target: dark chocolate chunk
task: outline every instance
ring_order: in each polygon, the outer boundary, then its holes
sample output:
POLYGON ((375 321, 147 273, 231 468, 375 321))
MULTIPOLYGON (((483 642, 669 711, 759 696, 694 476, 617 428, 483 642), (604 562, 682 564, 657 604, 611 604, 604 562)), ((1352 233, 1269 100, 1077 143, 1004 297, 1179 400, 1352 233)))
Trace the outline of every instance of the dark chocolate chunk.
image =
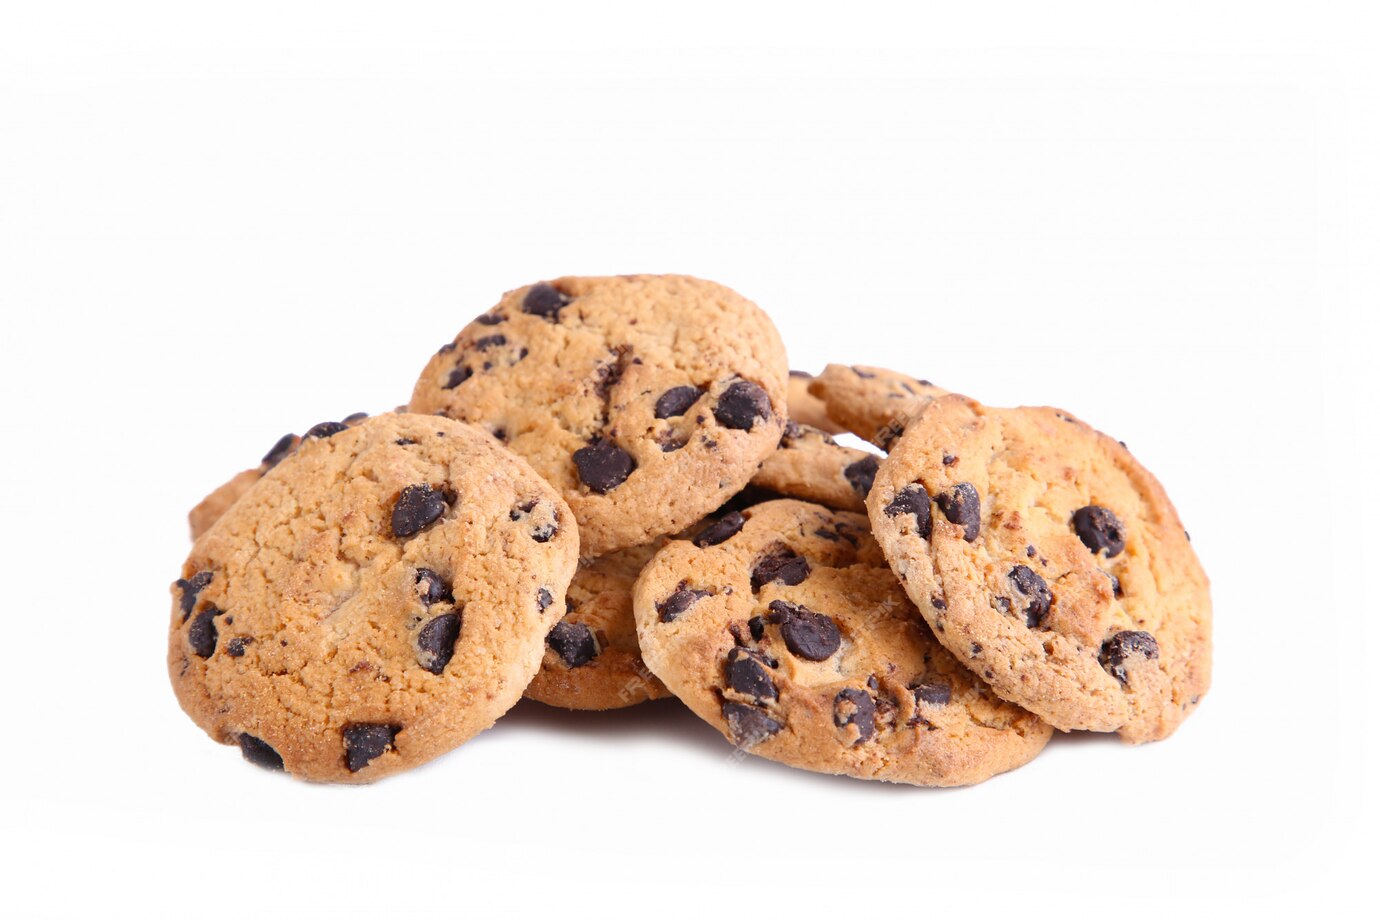
POLYGON ((738 511, 732 511, 701 530, 692 540, 694 545, 701 548, 720 544, 738 533, 746 523, 745 517, 738 511))
POLYGON ((1124 595, 1123 589, 1119 579, 1115 574, 1107 573, 1111 583, 1114 598, 1121 599, 1124 595))
POLYGON ((340 421, 347 426, 351 426, 368 418, 369 414, 365 412, 357 412, 346 416, 340 421))
POLYGON ((722 715, 728 726, 731 740, 737 747, 748 747, 757 744, 780 731, 785 726, 761 709, 747 704, 725 700, 721 704, 722 715))
POLYGON ((218 639, 218 631, 213 619, 223 612, 214 606, 207 606, 191 620, 188 630, 188 643, 195 654, 204 659, 211 657, 216 650, 218 639))
POLYGON ((748 620, 749 633, 754 641, 761 641, 765 632, 766 620, 760 616, 754 616, 748 620))
POLYGON ((611 441, 599 438, 588 446, 575 450, 573 458, 580 480, 596 494, 605 494, 624 482, 636 468, 636 462, 630 454, 611 441))
POLYGON ((1159 658, 1158 643, 1152 634, 1142 631, 1124 631, 1116 634, 1104 642, 1099 655, 1099 661, 1105 670, 1123 684, 1127 681, 1126 661, 1133 656, 1140 656, 1151 660, 1159 658))
POLYGON ((951 466, 957 463, 959 458, 956 456, 948 454, 943 454, 942 461, 943 465, 947 466, 951 466))
POLYGON ((852 725, 859 735, 853 745, 861 745, 873 736, 875 729, 876 704, 874 698, 864 690, 856 688, 845 688, 836 695, 834 702, 834 724, 841 729, 852 725))
POLYGON ((249 734, 241 733, 237 740, 244 760, 259 767, 274 771, 284 771, 284 766, 283 760, 276 750, 262 740, 249 734))
POLYGON ((307 430, 303 437, 304 439, 311 438, 316 438, 325 439, 343 431, 347 430, 348 426, 341 422, 329 421, 317 424, 307 430))
POLYGON ((796 656, 811 661, 823 661, 835 653, 841 645, 841 635, 835 622, 828 616, 798 605, 776 599, 768 605, 775 622, 779 622, 782 636, 788 649, 796 656))
POLYGON ((769 672, 766 657, 759 652, 736 646, 729 651, 725 664, 725 683, 731 689, 760 701, 775 700, 778 696, 777 688, 769 672))
POLYGON ((980 532, 981 521, 980 516, 980 500, 977 492, 971 483, 963 482, 957 484, 950 490, 937 496, 935 500, 949 522, 963 527, 965 541, 972 542, 976 540, 980 532))
POLYGON ((462 629, 462 617, 459 611, 444 614, 433 619, 420 630, 417 642, 420 653, 419 660, 424 668, 434 674, 440 675, 454 655, 455 646, 462 629))
MULTIPOLYGON (((253 640, 248 637, 236 637, 229 640, 226 645, 225 651, 228 656, 237 658, 243 656, 247 647, 253 640)), ((228 623, 230 618, 226 618, 228 623)))
POLYGON ((296 434, 288 433, 279 439, 262 458, 261 465, 267 468, 273 468, 293 450, 298 440, 296 434))
POLYGON ((1114 513, 1102 506, 1090 505, 1079 509, 1073 513, 1072 520, 1073 529, 1084 544, 1095 555, 1104 550, 1109 558, 1114 557, 1125 549, 1124 527, 1114 513))
POLYGON ((866 498, 872 487, 878 469, 879 461, 877 457, 871 455, 846 466, 843 472, 845 478, 857 494, 862 498, 866 498))
POLYGON ((505 345, 507 342, 506 335, 498 334, 478 338, 474 344, 474 348, 480 351, 486 351, 491 348, 505 345))
POLYGON ((1037 573, 1025 565, 1016 565, 1009 573, 1008 577, 1015 588, 1030 601, 1024 609, 1027 626, 1033 628, 1039 625, 1051 611, 1052 595, 1045 580, 1037 573))
POLYGON ((559 320, 559 311, 570 303, 571 299, 548 283, 538 283, 530 288, 524 297, 522 308, 526 313, 541 316, 554 322, 559 320))
POLYGON ((547 523, 536 527, 532 530, 530 535, 535 542, 542 543, 548 542, 555 536, 558 531, 558 526, 554 523, 547 523))
POLYGON ((757 420, 771 418, 771 405, 770 398, 762 387, 750 381, 738 380, 728 386, 720 395, 714 413, 716 420, 724 427, 737 430, 750 430, 757 420))
POLYGON ((545 587, 540 587, 537 593, 537 603, 539 612, 544 612, 550 605, 553 601, 553 597, 550 591, 545 587))
POLYGON ((766 584, 777 582, 790 586, 799 585, 807 578, 811 571, 808 561, 787 547, 781 546, 769 553, 758 561, 750 575, 752 590, 757 591, 766 584))
POLYGON ((712 592, 687 588, 685 582, 681 582, 677 589, 662 601, 655 605, 661 622, 671 622, 691 607, 695 602, 704 597, 709 596, 712 592))
POLYGON ((351 772, 358 772, 393 746, 397 734, 402 730, 402 726, 376 723, 351 723, 342 729, 347 769, 351 772))
POLYGON ((951 688, 947 683, 936 681, 921 681, 910 686, 914 693, 917 706, 921 703, 938 706, 947 705, 951 699, 951 688))
POLYGON ((666 391, 657 399, 654 409, 654 416, 658 419, 663 419, 682 416, 702 395, 702 391, 696 386, 686 385, 672 388, 666 391))
POLYGON ((597 656, 600 651, 595 635, 589 627, 583 624, 563 621, 556 624, 549 633, 546 641, 548 646, 557 654, 568 668, 574 668, 587 664, 597 656))
POLYGON ((198 572, 189 579, 177 579, 176 586, 181 590, 180 606, 183 616, 184 623, 194 608, 198 595, 211 581, 214 575, 210 570, 198 572))
POLYGON ((489 326, 496 325, 504 321, 505 317, 501 314, 491 312, 487 312, 476 317, 475 322, 481 325, 489 326))
POLYGON ((453 389, 472 377, 473 373, 472 369, 466 365, 460 364, 451 370, 448 375, 446 381, 442 386, 443 389, 453 389))
POLYGON ((444 515, 449 508, 442 492, 434 489, 429 484, 417 484, 404 488, 396 502, 391 517, 391 525, 395 537, 409 537, 418 533, 444 515))
POLYGON ((931 533, 931 517, 930 498, 923 485, 917 482, 906 486, 899 490, 893 500, 884 507, 884 513, 889 517, 895 517, 902 514, 911 514, 916 521, 913 528, 915 535, 927 540, 931 533))
POLYGON ((440 575, 428 568, 417 568, 415 578, 415 584, 418 595, 425 606, 429 607, 434 604, 444 602, 449 603, 454 601, 451 587, 440 575))

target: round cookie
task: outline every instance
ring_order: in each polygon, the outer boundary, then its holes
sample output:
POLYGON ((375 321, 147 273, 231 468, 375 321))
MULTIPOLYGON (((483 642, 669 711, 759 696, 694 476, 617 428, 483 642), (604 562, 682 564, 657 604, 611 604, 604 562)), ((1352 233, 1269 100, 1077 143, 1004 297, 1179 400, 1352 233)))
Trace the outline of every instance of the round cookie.
POLYGON ((797 422, 830 434, 840 434, 845 430, 829 418, 823 401, 809 392, 809 386, 815 376, 807 372, 791 369, 789 373, 787 384, 787 398, 789 417, 797 422))
POLYGON ((530 467, 480 430, 444 418, 388 413, 323 437, 310 437, 248 490, 195 544, 174 586, 167 661, 174 689, 185 711, 216 741, 238 745, 249 761, 314 781, 368 782, 414 766, 455 747, 488 726, 517 701, 539 666, 545 637, 565 607, 565 591, 577 562, 578 537, 569 507, 530 467))
POLYGON ((788 420, 778 448, 764 460, 761 467, 751 480, 751 484, 785 496, 813 501, 835 509, 865 512, 864 500, 872 485, 880 457, 875 454, 837 444, 828 433, 792 420, 788 420))
MULTIPOLYGON (((188 516, 192 539, 196 540, 265 474, 298 446, 302 439, 295 434, 289 433, 280 438, 265 455, 257 467, 240 472, 209 494, 190 511, 188 516)), ((305 437, 327 437, 344 427, 351 427, 368 418, 368 413, 355 413, 338 422, 322 422, 308 430, 305 437)))
POLYGON ((641 569, 654 553, 658 544, 624 549, 580 563, 567 592, 567 613, 548 635, 541 669, 526 690, 525 695, 548 705, 579 710, 603 710, 619 708, 669 696, 669 692, 642 662, 632 610, 632 589, 641 569))
POLYGON ((428 363, 416 385, 410 406, 414 412, 439 413, 483 426, 525 459, 565 497, 577 517, 585 557, 643 543, 688 527, 742 488, 779 440, 786 415, 786 362, 784 348, 772 322, 754 304, 719 284, 682 276, 622 276, 590 278, 570 277, 517 289, 466 327, 428 363))
POLYGON ((634 591, 634 608, 644 659, 672 692, 738 747, 774 760, 815 771, 922 785, 947 786, 975 783, 1030 761, 1047 742, 1053 730, 1034 716, 996 697, 933 638, 888 568, 863 516, 784 499, 728 514, 688 540, 670 542, 645 567, 634 591))
POLYGON ((1208 583, 1176 512, 1159 483, 1117 442, 1067 414, 1051 408, 991 409, 961 396, 937 399, 907 431, 880 466, 868 504, 873 531, 907 591, 945 646, 988 682, 996 692, 1065 730, 1115 731, 1132 743, 1167 737, 1197 703, 1210 684, 1211 614, 1208 583))
POLYGON ((888 452, 911 420, 919 416, 934 399, 949 392, 926 381, 883 368, 830 364, 808 384, 809 392, 824 404, 827 415, 841 427, 888 452))

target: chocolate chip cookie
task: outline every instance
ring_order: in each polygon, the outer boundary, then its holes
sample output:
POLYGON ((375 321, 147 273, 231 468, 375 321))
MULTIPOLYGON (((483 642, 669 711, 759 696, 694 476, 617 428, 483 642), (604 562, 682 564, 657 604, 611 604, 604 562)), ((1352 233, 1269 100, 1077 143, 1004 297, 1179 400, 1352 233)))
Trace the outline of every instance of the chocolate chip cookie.
POLYGON ((1197 704, 1210 685, 1211 613, 1208 582, 1175 510, 1160 484, 1118 443, 1065 412, 1048 408, 993 409, 957 395, 936 400, 910 425, 879 468, 867 505, 873 530, 895 572, 941 642, 999 694, 1066 730, 1116 731, 1129 742, 1151 741, 1168 736, 1197 704))
POLYGON ((909 422, 919 415, 934 399, 948 392, 930 382, 882 368, 831 364, 808 384, 809 392, 822 402, 830 419, 847 430, 886 451, 890 450, 909 422))
MULTIPOLYGON (((208 495, 192 509, 188 516, 192 539, 197 539, 267 472, 295 449, 303 439, 292 432, 279 438, 264 456, 257 467, 245 470, 237 474, 208 495)), ((368 413, 355 413, 338 422, 322 422, 308 429, 305 437, 312 438, 328 437, 347 427, 351 427, 368 418, 368 413)))
POLYGON ((978 782, 1029 761, 1052 735, 1048 724, 997 697, 935 640, 891 573, 862 516, 789 499, 761 504, 712 522, 689 540, 670 541, 646 566, 634 589, 634 610, 645 661, 671 691, 742 750, 809 770, 923 785, 951 786, 978 782))
POLYGON ((498 305, 469 324, 430 360, 417 383, 410 406, 413 411, 442 414, 482 426, 530 462, 568 501, 579 523, 583 555, 592 557, 687 528, 742 488, 779 440, 787 411, 785 351, 773 324, 754 304, 721 285, 685 276, 639 276, 568 278, 523 287, 504 296, 498 305))
POLYGON ((809 386, 815 376, 807 372, 793 369, 789 371, 787 397, 789 416, 794 421, 829 434, 842 433, 845 429, 829 418, 823 401, 809 392, 809 386))
POLYGON ((659 544, 624 549, 580 563, 567 592, 567 614, 548 634, 541 668, 524 695, 552 706, 582 710, 603 710, 620 708, 670 695, 666 689, 644 664, 639 649, 632 609, 632 589, 640 572, 659 544))
POLYGON ((813 501, 835 509, 865 512, 864 500, 873 483, 879 460, 876 454, 840 445, 827 433, 791 419, 787 421, 778 449, 769 455, 752 479, 751 484, 785 496, 813 501))
POLYGON ((196 542, 174 586, 167 661, 173 686, 184 709, 216 741, 237 745, 250 762, 315 781, 368 782, 427 761, 488 727, 519 698, 540 664, 546 636, 565 609, 565 591, 577 562, 578 538, 570 508, 532 469, 482 431, 445 418, 388 413, 318 438, 310 432, 296 449, 269 470, 196 542))

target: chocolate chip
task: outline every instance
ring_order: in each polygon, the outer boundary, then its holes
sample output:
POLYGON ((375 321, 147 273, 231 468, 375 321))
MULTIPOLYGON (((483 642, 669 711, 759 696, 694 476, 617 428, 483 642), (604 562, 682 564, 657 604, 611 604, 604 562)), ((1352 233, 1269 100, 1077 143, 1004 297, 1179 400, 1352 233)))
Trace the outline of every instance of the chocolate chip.
POLYGON ((344 431, 349 427, 341 422, 329 421, 317 424, 307 430, 303 437, 304 439, 311 438, 325 439, 344 431))
POLYGON ((547 644, 561 659, 568 668, 574 668, 587 664, 597 656, 600 650, 594 634, 590 628, 584 624, 561 621, 553 627, 546 640, 547 644))
POLYGON ((1039 625, 1050 612, 1052 596, 1045 580, 1037 573, 1025 565, 1017 565, 1010 571, 1008 576, 1014 587, 1030 601, 1024 609, 1027 627, 1033 628, 1039 625))
POLYGON ((395 440, 394 443, 399 446, 405 446, 414 445, 417 443, 414 439, 404 437, 395 440))
MULTIPOLYGON (((226 645, 225 651, 228 656, 237 658, 243 656, 247 647, 253 640, 248 637, 236 637, 229 640, 226 645)), ((231 619, 227 617, 227 622, 231 619)))
POLYGON ((929 539, 931 532, 931 517, 930 498, 923 485, 917 482, 906 486, 899 490, 893 500, 883 508, 884 512, 888 517, 896 517, 902 514, 911 514, 915 520, 913 532, 922 539, 929 539))
POLYGON ((605 494, 625 481, 636 468, 636 462, 630 454, 611 441, 599 438, 588 446, 574 451, 573 458, 580 480, 596 494, 605 494))
POLYGON ((725 700, 721 706, 722 715, 728 726, 731 739, 736 746, 747 747, 757 744, 780 731, 784 726, 761 709, 747 704, 725 700))
POLYGON ((185 622, 193 610, 199 593, 210 583, 213 577, 213 572, 209 571, 197 572, 191 579, 178 579, 175 584, 181 590, 180 606, 183 616, 182 621, 185 622))
POLYGON ((947 705, 951 699, 951 689, 948 684, 937 681, 922 681, 910 686, 914 693, 917 705, 921 703, 938 706, 947 705))
POLYGON ((352 723, 343 728, 342 733, 346 755, 347 769, 351 772, 357 772, 391 748, 398 733, 402 730, 402 726, 376 723, 352 723))
POLYGON ((970 543, 976 540, 980 532, 980 500, 977 492, 971 483, 962 482, 955 485, 951 490, 936 497, 935 501, 950 523, 963 527, 965 541, 970 543))
POLYGON ((539 526, 533 529, 530 535, 535 542, 542 543, 548 542, 555 536, 558 531, 557 525, 553 523, 548 523, 539 526))
POLYGON ((957 463, 959 458, 953 455, 944 454, 942 458, 942 462, 944 466, 951 466, 957 463))
POLYGON ((761 616, 754 616, 748 620, 749 631, 754 641, 761 641, 765 632, 766 619, 761 616))
POLYGON ((553 601, 553 597, 550 591, 545 587, 540 587, 537 593, 537 604, 539 612, 544 612, 550 605, 553 601))
POLYGON ((798 605, 776 599, 769 604, 773 622, 779 622, 782 636, 788 649, 798 657, 811 661, 824 661, 839 649, 841 642, 840 633, 834 621, 828 616, 798 605))
POLYGON ((559 320, 558 312, 570 303, 571 299, 551 285, 546 283, 538 283, 530 288, 524 297, 522 308, 526 313, 541 316, 554 322, 559 320))
POLYGON ((474 348, 480 351, 486 351, 491 348, 505 345, 507 342, 506 335, 498 334, 478 338, 474 343, 474 348))
POLYGON ((860 379, 872 379, 877 376, 875 373, 863 370, 855 366, 849 367, 860 379))
POLYGON ((1073 528, 1084 545, 1095 555, 1104 550, 1109 558, 1114 557, 1125 549, 1124 527, 1113 512, 1101 506, 1089 505, 1075 511, 1072 517, 1073 528))
POLYGON ((771 402, 766 392, 758 384, 744 380, 737 380, 720 394, 714 413, 716 420, 724 427, 737 430, 750 430, 758 419, 768 419, 771 415, 771 402))
POLYGON ((443 389, 453 389, 473 376, 473 371, 466 365, 457 365, 457 366, 450 371, 445 382, 442 386, 443 389))
POLYGON ((298 439, 294 433, 288 433, 279 439, 262 458, 261 465, 270 469, 275 466, 290 453, 296 445, 298 439))
POLYGON ((671 622, 682 614, 701 598, 709 596, 712 592, 687 588, 685 582, 681 582, 677 589, 662 601, 655 605, 661 622, 671 622))
POLYGON ((462 615, 458 612, 451 612, 434 618, 420 630, 417 641, 419 652, 419 661, 426 670, 438 675, 442 673, 454 654, 456 642, 460 635, 462 627, 462 615))
POLYGON ((436 353, 438 355, 444 355, 455 351, 456 347, 455 342, 450 342, 441 346, 436 353))
POLYGON ((368 418, 369 414, 365 412, 357 412, 346 416, 346 417, 341 420, 344 425, 351 426, 368 418))
POLYGON ((769 672, 765 656, 756 651, 735 646, 729 652, 725 665, 725 683, 731 689, 760 701, 774 700, 778 698, 777 689, 769 672))
POLYGON ((454 600, 451 587, 440 575, 428 568, 417 568, 414 582, 419 598, 427 608, 437 603, 450 603, 454 600))
POLYGON ((1160 656, 1157 641, 1152 634, 1142 631, 1123 631, 1114 635, 1103 643, 1099 656, 1099 661, 1105 670, 1119 681, 1125 683, 1128 678, 1124 662, 1134 656, 1141 656, 1148 660, 1156 659, 1160 656))
POLYGON ((813 375, 807 372, 793 369, 788 371, 789 376, 806 379, 813 379, 813 375))
POLYGON ((663 419, 682 416, 701 396, 702 392, 698 387, 686 385, 672 388, 666 391, 657 399, 654 409, 654 416, 658 419, 663 419))
POLYGON ((1120 580, 1115 574, 1107 573, 1112 585, 1113 597, 1119 599, 1124 596, 1123 589, 1120 580))
POLYGON ((807 578, 811 570, 807 560, 786 547, 779 547, 758 561, 751 574, 752 591, 757 591, 766 584, 777 582, 790 586, 799 585, 807 578))
POLYGON ((860 497, 865 499, 872 488, 878 468, 879 461, 876 456, 868 456, 845 467, 843 472, 845 478, 860 497))
POLYGON ((195 654, 204 659, 211 657, 216 649, 218 638, 218 631, 214 622, 214 618, 223 612, 214 606, 208 606, 191 620, 188 630, 188 643, 195 654))
POLYGON ((739 532, 747 522, 745 518, 739 511, 732 511, 700 531, 692 540, 693 545, 701 548, 721 544, 739 532))
POLYGON ((481 325, 489 326, 496 325, 504 321, 504 315, 491 312, 487 312, 476 317, 475 322, 481 325))
POLYGON ((272 747, 262 740, 252 735, 241 733, 237 740, 244 760, 262 768, 275 771, 284 771, 284 764, 282 758, 272 747))
POLYGON ((834 724, 841 729, 851 725, 856 729, 858 736, 853 745, 862 745, 874 735, 876 706, 874 698, 863 690, 856 688, 845 688, 836 695, 834 702, 834 724))
POLYGON ((418 533, 444 515, 448 509, 444 495, 427 484, 417 484, 404 488, 396 502, 391 517, 391 526, 395 537, 409 537, 418 533))

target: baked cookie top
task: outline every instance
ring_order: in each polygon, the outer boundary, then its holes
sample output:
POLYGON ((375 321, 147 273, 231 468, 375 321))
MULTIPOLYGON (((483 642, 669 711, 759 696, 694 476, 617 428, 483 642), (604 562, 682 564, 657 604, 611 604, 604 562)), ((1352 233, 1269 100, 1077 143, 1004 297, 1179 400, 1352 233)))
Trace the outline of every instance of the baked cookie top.
POLYGON ((787 384, 787 396, 789 417, 796 422, 830 434, 837 434, 846 430, 829 418, 823 401, 809 392, 809 387, 814 378, 814 374, 793 369, 789 373, 787 384))
POLYGON ((944 645, 1003 697, 1027 708, 1059 728, 1117 732, 1134 743, 1170 735, 1209 687, 1211 613, 1208 582, 1175 510, 1160 484, 1117 442, 1066 413, 1050 408, 993 409, 958 395, 935 400, 910 427, 881 464, 867 504, 874 534, 909 594, 944 645))
POLYGON ((577 562, 578 538, 570 508, 533 470, 479 429, 431 415, 385 414, 322 437, 311 437, 259 479, 194 545, 173 590, 167 663, 174 688, 186 712, 217 741, 239 745, 247 759, 312 781, 369 782, 445 753, 486 727, 518 700, 540 663, 546 635, 565 608, 565 590, 577 562))
POLYGON ((769 318, 749 301, 721 285, 686 276, 640 276, 569 277, 516 289, 474 321, 429 361, 415 387, 410 409, 479 424, 529 462, 567 499, 579 523, 583 555, 596 556, 686 528, 743 488, 761 461, 777 446, 786 414, 786 362, 783 344, 769 318))
POLYGON ((949 392, 925 380, 918 379, 898 372, 876 367, 830 364, 808 384, 809 392, 823 403, 827 414, 836 424, 888 452, 909 423, 921 414, 934 399, 949 392))
MULTIPOLYGON (((242 471, 210 493, 190 511, 188 516, 192 539, 196 540, 268 471, 296 449, 303 438, 295 434, 289 433, 279 438, 264 456, 257 467, 242 471)), ((370 416, 366 413, 353 413, 338 422, 328 421, 312 426, 303 437, 314 438, 328 437, 345 427, 352 427, 370 416)))
POLYGON ((864 500, 872 485, 880 458, 875 454, 838 444, 830 434, 791 419, 787 422, 777 450, 768 455, 750 484, 785 496, 813 501, 840 510, 865 511, 864 500))
POLYGON ((647 564, 634 590, 634 610, 645 661, 675 695, 737 746, 773 760, 816 771, 915 784, 944 786, 974 783, 1027 762, 1046 744, 1052 729, 1036 717, 996 697, 934 639, 886 565, 862 515, 834 511, 806 502, 781 500, 730 513, 689 539, 670 542, 647 564))
POLYGON ((632 610, 632 590, 639 573, 658 547, 654 544, 624 549, 590 560, 582 560, 568 588, 566 614, 548 635, 541 669, 526 690, 526 696, 549 705, 578 710, 605 710, 630 706, 648 700, 664 698, 670 694, 642 661, 632 610))

